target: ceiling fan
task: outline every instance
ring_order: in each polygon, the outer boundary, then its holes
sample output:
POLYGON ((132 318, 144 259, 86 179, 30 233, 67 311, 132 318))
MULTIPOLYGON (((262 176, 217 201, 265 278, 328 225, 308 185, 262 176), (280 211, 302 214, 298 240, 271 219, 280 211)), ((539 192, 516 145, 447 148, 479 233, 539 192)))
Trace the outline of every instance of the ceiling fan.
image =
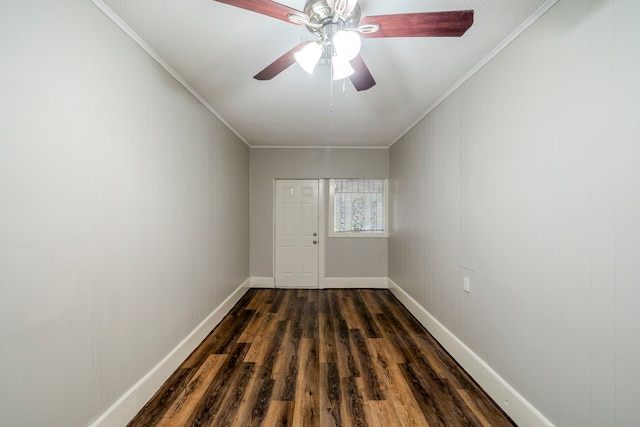
POLYGON ((315 66, 322 58, 332 66, 332 76, 334 80, 349 77, 357 91, 364 91, 377 84, 359 53, 361 38, 404 37, 461 37, 473 23, 474 10, 412 13, 368 16, 361 19, 361 10, 357 0, 307 0, 303 12, 269 0, 213 0, 248 10, 298 25, 304 25, 316 37, 315 41, 302 42, 284 54, 253 77, 258 80, 270 80, 297 61, 306 72, 312 73, 315 66))

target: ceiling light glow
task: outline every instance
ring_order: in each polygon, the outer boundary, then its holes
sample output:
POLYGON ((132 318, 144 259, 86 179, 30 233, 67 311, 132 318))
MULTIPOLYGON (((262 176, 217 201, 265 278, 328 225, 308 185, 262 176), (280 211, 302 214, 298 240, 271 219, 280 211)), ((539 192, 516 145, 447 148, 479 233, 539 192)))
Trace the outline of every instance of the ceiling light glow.
POLYGON ((352 60, 358 55, 361 47, 361 39, 358 33, 354 31, 349 31, 341 30, 336 32, 333 38, 333 44, 337 55, 346 59, 347 60, 352 60))
POLYGON ((322 54, 322 47, 318 43, 314 42, 310 42, 297 52, 294 55, 296 61, 307 73, 312 74, 322 54))
POLYGON ((339 56, 332 57, 333 80, 338 80, 343 79, 352 75, 355 71, 351 65, 348 60, 343 57, 339 56))

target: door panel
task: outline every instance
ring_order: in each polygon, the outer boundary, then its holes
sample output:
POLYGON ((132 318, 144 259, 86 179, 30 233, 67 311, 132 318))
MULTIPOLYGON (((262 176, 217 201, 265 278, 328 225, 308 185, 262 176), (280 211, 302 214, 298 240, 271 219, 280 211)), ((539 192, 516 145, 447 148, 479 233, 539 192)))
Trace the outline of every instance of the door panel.
POLYGON ((277 180, 275 195, 276 218, 275 223, 275 282, 277 287, 304 288, 318 288, 318 247, 319 239, 317 235, 318 231, 318 180, 277 180))

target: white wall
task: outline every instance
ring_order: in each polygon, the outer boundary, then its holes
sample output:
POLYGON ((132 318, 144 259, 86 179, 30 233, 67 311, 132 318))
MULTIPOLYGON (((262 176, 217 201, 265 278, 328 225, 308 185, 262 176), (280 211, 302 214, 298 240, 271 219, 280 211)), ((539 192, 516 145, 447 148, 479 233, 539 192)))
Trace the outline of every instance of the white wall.
POLYGON ((393 201, 390 247, 390 277, 546 417, 557 426, 640 426, 637 398, 640 387, 640 341, 638 337, 640 289, 637 274, 640 256, 640 139, 638 112, 640 93, 640 3, 633 0, 560 0, 552 9, 390 148, 390 170, 393 201), (463 276, 471 279, 471 294, 463 293, 463 276))
POLYGON ((77 426, 86 425, 106 410, 244 282, 248 276, 248 148, 215 117, 88 0, 54 1, 23 0, 3 3, 0 14, 0 282, 0 426, 77 426))
MULTIPOLYGON (((388 178, 389 154, 388 149, 318 148, 251 148, 250 153, 250 267, 251 277, 273 277, 273 179, 369 178, 388 178)), ((388 242, 386 238, 327 238, 325 247, 326 277, 352 278, 357 277, 387 277, 388 242)), ((328 193, 324 208, 328 209, 328 193)))

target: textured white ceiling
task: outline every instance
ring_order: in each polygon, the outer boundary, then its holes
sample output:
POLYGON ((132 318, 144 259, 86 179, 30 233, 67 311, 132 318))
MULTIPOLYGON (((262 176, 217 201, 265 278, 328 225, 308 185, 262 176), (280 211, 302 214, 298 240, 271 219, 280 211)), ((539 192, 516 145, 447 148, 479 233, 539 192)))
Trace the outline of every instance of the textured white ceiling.
MULTIPOLYGON (((429 110, 433 105, 541 8, 549 4, 549 0, 360 0, 362 16, 401 13, 474 9, 474 25, 461 38, 407 38, 363 39, 361 54, 378 84, 367 91, 357 92, 349 81, 330 83, 328 67, 318 67, 313 75, 308 75, 295 64, 270 81, 257 81, 251 77, 302 40, 311 40, 312 36, 305 28, 211 0, 101 0, 197 92, 234 131, 251 146, 357 146, 388 147, 429 110)), ((304 6, 304 0, 283 0, 280 2, 301 11, 304 6)))

